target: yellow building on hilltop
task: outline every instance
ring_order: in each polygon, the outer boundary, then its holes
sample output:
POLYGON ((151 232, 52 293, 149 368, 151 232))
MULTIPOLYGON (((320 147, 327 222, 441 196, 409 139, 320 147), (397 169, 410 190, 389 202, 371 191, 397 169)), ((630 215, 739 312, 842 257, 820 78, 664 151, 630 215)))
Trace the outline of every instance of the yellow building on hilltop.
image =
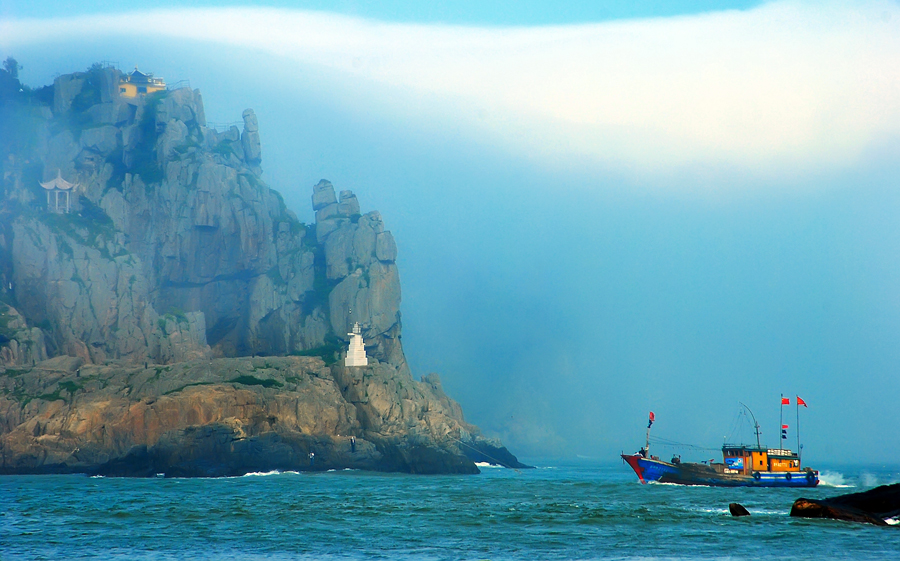
POLYGON ((134 71, 120 79, 119 86, 119 92, 121 97, 134 98, 166 89, 166 84, 164 78, 154 78, 152 73, 141 73, 136 66, 134 71))

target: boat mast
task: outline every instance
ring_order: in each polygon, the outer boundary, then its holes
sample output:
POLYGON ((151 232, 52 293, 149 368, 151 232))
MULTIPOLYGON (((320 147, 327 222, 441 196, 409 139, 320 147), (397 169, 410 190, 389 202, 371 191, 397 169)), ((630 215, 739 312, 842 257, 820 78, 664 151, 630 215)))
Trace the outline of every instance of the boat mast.
POLYGON ((760 438, 759 425, 752 412, 749 407, 741 402, 739 402, 750 414, 753 420, 756 437, 757 443, 757 447, 761 449, 760 438))
POLYGON ((780 417, 779 426, 779 433, 781 436, 779 442, 779 448, 783 448, 786 447, 786 441, 785 443, 786 435, 785 428, 783 422, 783 413, 784 397, 781 393, 780 417))
POLYGON ((802 463, 801 452, 802 450, 800 442, 799 429, 799 400, 796 400, 796 424, 797 442, 798 468, 802 463))
POLYGON ((649 447, 649 439, 650 429, 652 425, 655 420, 655 416, 652 410, 649 414, 649 420, 646 433, 646 437, 645 452, 646 456, 644 457, 650 458, 649 447))

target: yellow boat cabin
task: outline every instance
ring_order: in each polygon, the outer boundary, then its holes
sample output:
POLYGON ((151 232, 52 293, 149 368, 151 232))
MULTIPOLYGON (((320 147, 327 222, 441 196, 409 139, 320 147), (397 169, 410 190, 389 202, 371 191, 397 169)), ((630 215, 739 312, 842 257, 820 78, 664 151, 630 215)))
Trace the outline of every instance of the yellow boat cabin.
POLYGON ((750 475, 756 472, 801 472, 799 454, 787 449, 770 449, 763 447, 725 445, 722 449, 726 473, 750 475))

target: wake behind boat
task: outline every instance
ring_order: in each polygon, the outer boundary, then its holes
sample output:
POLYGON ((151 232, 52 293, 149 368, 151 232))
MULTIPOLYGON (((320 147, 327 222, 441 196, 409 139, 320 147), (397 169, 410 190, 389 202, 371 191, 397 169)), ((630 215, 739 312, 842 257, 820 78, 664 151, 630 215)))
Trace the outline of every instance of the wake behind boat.
MULTIPOLYGON (((722 446, 723 462, 695 463, 681 462, 679 456, 674 456, 670 462, 662 461, 659 457, 650 455, 650 428, 656 418, 651 411, 647 431, 646 446, 639 452, 631 455, 621 454, 622 459, 635 471, 642 483, 653 481, 686 485, 768 487, 813 487, 819 484, 819 471, 801 467, 799 454, 787 448, 770 449, 759 444, 759 425, 753 417, 757 440, 756 446, 726 444, 722 446)), ((782 440, 786 438, 787 425, 782 425, 782 440)), ((806 405, 798 397, 798 404, 806 405)), ((782 405, 786 404, 786 398, 782 398, 782 405)))

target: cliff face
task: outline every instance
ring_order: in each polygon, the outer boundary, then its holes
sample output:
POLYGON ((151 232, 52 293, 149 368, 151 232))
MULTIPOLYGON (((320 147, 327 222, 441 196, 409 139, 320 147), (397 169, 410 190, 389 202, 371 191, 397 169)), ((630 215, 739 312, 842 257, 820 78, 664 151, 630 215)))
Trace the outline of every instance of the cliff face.
POLYGON ((150 473, 224 474, 273 466, 311 467, 306 454, 315 447, 318 465, 418 471, 473 471, 465 452, 506 450, 477 436, 477 428, 467 425, 458 406, 443 394, 438 381, 414 382, 400 345, 400 295, 396 243, 376 210, 362 215, 357 197, 322 180, 312 190, 315 225, 302 224, 262 180, 259 126, 253 110, 243 111, 243 126, 221 131, 207 126, 200 91, 183 88, 130 99, 118 96, 119 71, 97 66, 86 72, 58 77, 53 86, 33 92, 0 92, 0 325, 0 472, 107 470, 111 473, 150 473), (353 322, 361 324, 372 366, 346 369, 338 364, 353 322), (58 176, 76 185, 68 213, 51 212, 57 201, 39 185, 58 176), (347 435, 359 437, 356 455, 344 455, 347 435), (272 357, 259 369, 257 359, 241 359, 261 355, 272 357))
MULTIPOLYGON (((355 320, 360 322, 376 356, 397 366, 405 365, 398 343, 400 286, 395 263, 396 244, 376 211, 363 215, 354 193, 342 191, 338 202, 331 184, 323 179, 313 190, 316 225, 306 226, 287 210, 280 196, 260 179, 261 148, 257 119, 252 109, 243 112, 243 131, 234 126, 223 132, 207 127, 200 92, 184 88, 130 99, 117 96, 118 72, 110 67, 56 78, 52 106, 24 105, 18 109, 33 116, 31 149, 8 150, 3 162, 4 217, 10 222, 0 242, 6 264, 2 273, 4 300, 47 335, 50 353, 77 356, 92 364, 109 360, 172 362, 194 358, 293 353, 340 343, 355 320), (77 185, 70 214, 48 213, 45 193, 38 185, 58 175, 77 185)), ((29 357, 17 355, 16 364, 25 364, 29 357)))
POLYGON ((24 370, 6 369, 0 376, 0 473, 51 473, 84 472, 111 475, 223 476, 270 470, 316 470, 349 468, 427 473, 478 473, 466 451, 493 450, 494 445, 476 435, 478 430, 462 421, 460 408, 431 384, 414 381, 383 362, 364 368, 328 367, 319 357, 268 357, 198 360, 166 365, 90 365, 75 357, 56 357, 24 370))

